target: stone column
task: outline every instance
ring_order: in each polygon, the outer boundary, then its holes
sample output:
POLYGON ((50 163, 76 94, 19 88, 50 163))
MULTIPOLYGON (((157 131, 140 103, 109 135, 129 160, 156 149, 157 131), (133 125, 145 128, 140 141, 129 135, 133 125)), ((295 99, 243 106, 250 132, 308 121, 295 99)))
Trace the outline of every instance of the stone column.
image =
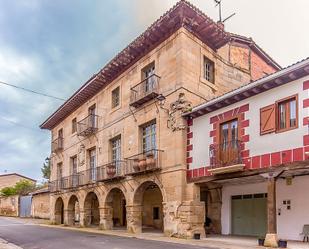
POLYGON ((136 205, 128 206, 128 204, 126 208, 127 212, 127 231, 133 233, 138 234, 142 232, 142 206, 140 205, 136 205))
POLYGON ((277 227, 276 216, 276 180, 273 176, 268 179, 267 186, 268 191, 267 206, 267 232, 265 240, 264 246, 269 247, 278 247, 277 227))
POLYGON ((113 212, 112 208, 108 206, 104 206, 106 207, 101 207, 99 208, 100 212, 100 229, 105 230, 112 230, 113 228, 112 212, 113 212))
POLYGON ((70 225, 69 222, 70 224, 69 219, 69 210, 65 209, 63 213, 64 217, 63 216, 64 225, 69 226, 70 225))
POLYGON ((82 209, 80 209, 80 214, 79 221, 80 227, 85 227, 85 211, 82 209))

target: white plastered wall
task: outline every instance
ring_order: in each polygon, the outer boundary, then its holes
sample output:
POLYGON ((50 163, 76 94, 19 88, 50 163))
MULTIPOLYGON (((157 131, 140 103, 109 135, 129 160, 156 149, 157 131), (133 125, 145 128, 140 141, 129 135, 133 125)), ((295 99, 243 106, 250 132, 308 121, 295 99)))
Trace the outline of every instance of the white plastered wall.
POLYGON ((194 119, 192 128, 193 134, 192 142, 193 148, 192 153, 193 161, 190 165, 190 169, 204 167, 209 165, 209 147, 212 143, 212 139, 210 136, 210 131, 214 128, 210 124, 210 118, 217 115, 249 103, 249 111, 245 113, 245 119, 249 119, 250 125, 246 129, 246 134, 250 134, 250 141, 246 145, 246 149, 250 149, 250 157, 263 154, 301 147, 303 146, 303 136, 308 133, 308 128, 303 125, 303 118, 309 116, 309 108, 303 109, 303 100, 309 97, 309 91, 303 91, 303 82, 309 79, 308 76, 270 90, 234 104, 194 119), (285 132, 268 134, 261 136, 260 133, 260 121, 259 117, 261 108, 274 103, 278 100, 294 95, 294 94, 298 94, 298 114, 299 128, 285 132))
POLYGON ((299 176, 292 179, 292 185, 287 185, 285 179, 278 180, 277 185, 277 210, 281 209, 280 215, 277 215, 277 223, 278 231, 279 238, 293 240, 302 240, 303 238, 300 234, 302 230, 304 224, 309 224, 309 196, 308 192, 309 186, 309 176, 299 176), (289 210, 287 209, 287 205, 282 204, 284 200, 291 200, 291 209, 289 210))

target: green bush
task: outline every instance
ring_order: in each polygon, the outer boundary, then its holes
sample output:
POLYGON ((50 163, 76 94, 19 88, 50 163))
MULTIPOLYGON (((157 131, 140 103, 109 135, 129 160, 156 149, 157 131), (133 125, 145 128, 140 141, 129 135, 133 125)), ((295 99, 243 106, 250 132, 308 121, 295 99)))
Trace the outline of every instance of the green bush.
POLYGON ((22 195, 26 195, 31 192, 35 190, 36 188, 35 184, 27 180, 22 180, 18 182, 17 182, 14 187, 6 187, 2 189, 1 188, 0 194, 3 196, 22 195))

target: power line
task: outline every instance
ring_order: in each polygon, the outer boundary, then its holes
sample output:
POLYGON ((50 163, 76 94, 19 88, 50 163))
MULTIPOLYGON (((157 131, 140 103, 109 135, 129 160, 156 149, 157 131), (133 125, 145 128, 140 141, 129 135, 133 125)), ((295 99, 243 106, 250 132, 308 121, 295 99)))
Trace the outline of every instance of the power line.
POLYGON ((8 122, 17 126, 19 126, 26 129, 30 129, 30 130, 38 132, 42 132, 42 130, 33 128, 31 127, 29 127, 14 121, 8 119, 0 116, 0 120, 1 119, 7 122, 8 122))
POLYGON ((47 97, 52 98, 63 101, 65 101, 65 99, 57 97, 47 94, 43 93, 33 90, 25 88, 11 84, 6 82, 0 81, 0 85, 1 84, 12 87, 25 91, 35 94, 47 97))

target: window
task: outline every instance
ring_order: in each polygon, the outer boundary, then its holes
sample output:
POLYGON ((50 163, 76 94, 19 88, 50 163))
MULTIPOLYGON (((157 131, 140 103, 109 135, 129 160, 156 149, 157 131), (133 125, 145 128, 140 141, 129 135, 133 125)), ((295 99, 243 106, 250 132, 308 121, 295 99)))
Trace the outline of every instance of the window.
POLYGON ((260 134, 262 135, 267 134, 273 132, 280 132, 290 130, 298 127, 298 120, 297 95, 295 95, 278 101, 274 104, 264 107, 260 109, 260 134))
POLYGON ((151 123, 143 127, 142 128, 142 139, 143 149, 143 153, 148 152, 148 151, 156 149, 156 123, 154 122, 151 123))
POLYGON ((296 97, 291 97, 293 98, 288 98, 288 99, 277 102, 277 111, 278 125, 277 130, 279 131, 292 129, 297 127, 297 102, 296 97))
POLYGON ((204 70, 204 78, 208 81, 212 83, 214 83, 214 62, 210 60, 206 57, 204 55, 204 63, 203 61, 204 68, 203 66, 204 70))
POLYGON ((75 117, 72 121, 72 134, 74 134, 77 130, 77 121, 75 117))
POLYGON ((96 128, 96 106, 94 105, 92 106, 88 109, 89 119, 89 126, 92 128, 96 128))
POLYGON ((148 92, 154 91, 153 90, 155 87, 155 76, 154 78, 155 72, 155 64, 153 61, 152 63, 145 67, 142 71, 142 78, 145 82, 144 87, 145 89, 143 90, 147 93, 148 92))
POLYGON ((113 108, 117 107, 120 103, 120 87, 115 88, 112 92, 112 108, 113 108))
POLYGON ((89 151, 89 160, 90 176, 90 180, 95 181, 96 179, 96 150, 95 148, 90 150, 89 151))
POLYGON ((62 163, 58 163, 57 166, 57 179, 60 180, 61 180, 62 176, 62 163))
POLYGON ((63 138, 63 129, 59 129, 61 130, 58 130, 58 138, 61 138, 59 139, 63 138))
POLYGON ((71 156, 71 171, 72 175, 76 175, 77 173, 77 156, 73 156, 72 158, 71 156))
POLYGON ((112 157, 112 161, 114 162, 116 161, 120 161, 121 159, 121 136, 117 136, 117 137, 111 140, 112 157))

